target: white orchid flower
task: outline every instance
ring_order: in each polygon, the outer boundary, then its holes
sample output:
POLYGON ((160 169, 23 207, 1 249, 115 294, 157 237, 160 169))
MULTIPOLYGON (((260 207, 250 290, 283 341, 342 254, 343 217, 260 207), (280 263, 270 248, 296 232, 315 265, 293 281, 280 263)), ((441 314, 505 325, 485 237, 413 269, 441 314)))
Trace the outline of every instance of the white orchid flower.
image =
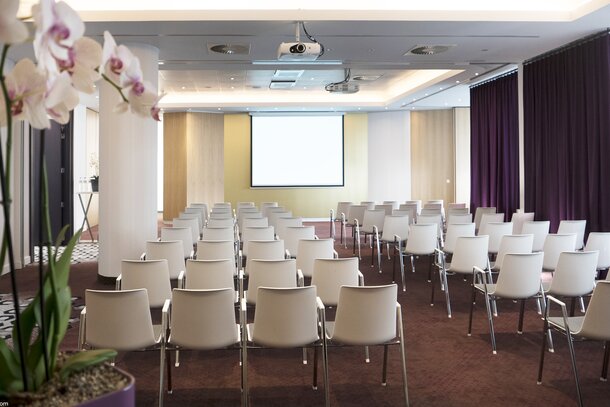
POLYGON ((104 42, 102 54, 102 62, 101 67, 102 73, 106 75, 108 78, 116 83, 119 81, 121 75, 132 63, 136 58, 127 47, 122 45, 118 46, 111 34, 107 30, 104 33, 104 42))
POLYGON ((19 0, 0 0, 0 10, 3 10, 0 14, 0 43, 9 44, 15 44, 23 42, 28 38, 28 31, 26 25, 16 17, 19 6, 19 0))
POLYGON ((45 96, 45 106, 47 114, 54 120, 60 124, 66 124, 70 118, 70 111, 74 109, 79 103, 79 95, 75 88, 72 87, 71 80, 69 73, 65 71, 58 76, 55 76, 48 84, 48 89, 45 96))
POLYGON ((85 29, 84 24, 78 15, 72 8, 62 1, 57 3, 53 0, 40 0, 40 4, 32 6, 32 12, 36 29, 34 41, 34 49, 38 62, 38 66, 52 73, 59 73, 59 68, 56 61, 70 61, 69 53, 75 42, 83 36, 85 29))
POLYGON ((71 81, 74 87, 78 90, 85 93, 93 93, 95 90, 94 84, 100 77, 100 73, 96 70, 100 64, 102 52, 101 46, 95 41, 86 37, 78 39, 73 46, 69 49, 68 60, 58 60, 57 62, 61 72, 66 71, 71 75, 71 81))
MULTIPOLYGON (((30 59, 22 59, 15 66, 5 77, 5 82, 8 90, 10 114, 17 120, 26 120, 30 123, 32 127, 40 129, 49 127, 50 124, 47 115, 44 102, 44 97, 46 89, 46 77, 34 64, 30 59)), ((6 124, 6 115, 4 98, 0 95, 0 124, 6 124)))

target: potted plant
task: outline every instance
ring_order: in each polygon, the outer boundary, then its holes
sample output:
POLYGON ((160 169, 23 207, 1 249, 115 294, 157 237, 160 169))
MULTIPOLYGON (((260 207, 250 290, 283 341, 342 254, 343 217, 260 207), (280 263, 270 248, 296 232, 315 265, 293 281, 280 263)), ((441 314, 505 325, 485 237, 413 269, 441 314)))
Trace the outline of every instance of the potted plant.
MULTIPOLYGON (((5 219, 0 250, 0 266, 8 260, 15 317, 11 344, 0 338, 0 399, 11 400, 10 404, 36 397, 36 392, 55 381, 65 387, 74 373, 85 371, 117 355, 114 350, 103 349, 62 355, 59 350, 67 328, 71 309, 71 294, 68 282, 71 254, 80 235, 80 230, 71 238, 63 253, 59 256, 57 248, 64 237, 67 227, 60 232, 53 250, 49 215, 47 183, 44 162, 44 129, 49 127, 51 119, 63 125, 69 120, 69 113, 79 102, 78 91, 94 93, 94 82, 102 78, 116 89, 120 98, 118 110, 133 112, 159 119, 158 96, 155 88, 143 80, 138 61, 126 47, 116 45, 111 35, 105 32, 103 49, 96 41, 83 37, 84 25, 77 13, 64 3, 53 0, 42 0, 31 8, 35 30, 33 42, 37 63, 27 59, 19 60, 11 70, 6 68, 7 53, 11 45, 28 41, 30 34, 27 27, 17 16, 20 0, 0 0, 0 42, 2 49, 0 64, 0 125, 8 130, 0 145, 0 177, 1 209, 5 219), (24 309, 20 310, 19 291, 16 279, 10 209, 10 180, 12 133, 13 120, 27 120, 32 128, 42 129, 40 156, 41 199, 38 203, 43 225, 39 241, 44 242, 48 254, 48 265, 43 265, 41 255, 38 269, 39 277, 39 290, 33 301, 24 309)), ((66 401, 71 405, 82 401, 66 401)))
POLYGON ((93 174, 90 178, 91 184, 91 188, 92 192, 98 192, 99 190, 99 162, 98 158, 95 154, 91 153, 89 161, 89 165, 92 170, 93 174))

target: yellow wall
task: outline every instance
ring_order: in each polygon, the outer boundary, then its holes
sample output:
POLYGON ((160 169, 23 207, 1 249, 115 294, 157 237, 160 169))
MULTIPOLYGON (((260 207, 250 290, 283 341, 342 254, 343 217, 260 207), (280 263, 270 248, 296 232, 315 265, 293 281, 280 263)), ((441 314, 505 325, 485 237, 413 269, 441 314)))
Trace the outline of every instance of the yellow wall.
POLYGON ((298 188, 254 189, 250 188, 250 116, 246 114, 226 114, 224 120, 224 194, 225 200, 234 204, 241 201, 254 201, 257 205, 264 201, 277 201, 281 205, 291 209, 294 215, 309 218, 327 218, 331 208, 336 209, 338 201, 348 201, 359 202, 367 199, 368 181, 368 160, 367 156, 368 144, 368 116, 364 114, 346 114, 344 118, 344 158, 345 186, 337 188, 298 188))

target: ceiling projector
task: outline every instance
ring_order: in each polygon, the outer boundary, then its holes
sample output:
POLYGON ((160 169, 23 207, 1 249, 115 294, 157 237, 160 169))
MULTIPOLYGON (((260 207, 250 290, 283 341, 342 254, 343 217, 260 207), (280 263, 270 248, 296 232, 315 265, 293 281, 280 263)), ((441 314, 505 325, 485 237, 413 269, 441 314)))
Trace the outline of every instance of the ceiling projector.
POLYGON ((322 49, 320 43, 314 43, 293 42, 289 43, 281 43, 278 49, 278 60, 285 61, 315 61, 320 55, 322 49))

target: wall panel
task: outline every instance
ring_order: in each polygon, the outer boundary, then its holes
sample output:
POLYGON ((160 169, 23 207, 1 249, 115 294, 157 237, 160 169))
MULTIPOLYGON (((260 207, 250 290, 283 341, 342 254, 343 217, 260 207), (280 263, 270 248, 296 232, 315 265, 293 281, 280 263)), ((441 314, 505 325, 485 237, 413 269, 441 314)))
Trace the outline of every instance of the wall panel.
POLYGON ((163 118, 164 124, 164 179, 163 186, 164 190, 163 213, 163 220, 171 220, 181 212, 186 205, 187 201, 187 120, 186 113, 165 113, 163 118))

